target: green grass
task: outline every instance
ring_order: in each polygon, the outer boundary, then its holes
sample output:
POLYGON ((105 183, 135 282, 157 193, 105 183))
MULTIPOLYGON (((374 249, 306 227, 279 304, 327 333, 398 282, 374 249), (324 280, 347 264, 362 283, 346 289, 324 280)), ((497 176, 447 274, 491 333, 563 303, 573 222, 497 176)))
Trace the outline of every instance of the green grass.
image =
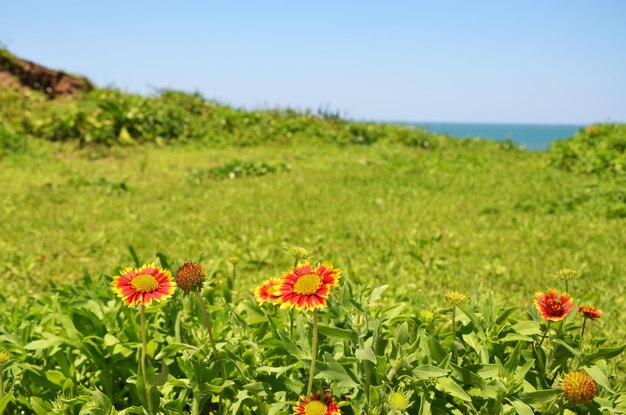
POLYGON ((410 298, 419 288, 437 302, 447 288, 470 292, 475 282, 494 290, 497 300, 522 308, 532 303, 533 293, 553 287, 563 288, 563 283, 549 276, 559 269, 584 267, 584 277, 571 285, 574 298, 594 303, 606 313, 592 330, 608 335, 615 344, 626 336, 623 308, 626 258, 623 254, 626 232, 624 182, 614 178, 577 175, 550 167, 546 154, 512 150, 493 143, 470 141, 428 152, 398 145, 344 146, 321 144, 208 149, 193 145, 170 147, 137 146, 109 152, 110 156, 93 160, 65 145, 32 141, 29 153, 8 156, 0 160, 0 224, 0 269, 9 299, 22 295, 45 296, 47 285, 79 280, 85 266, 92 274, 111 273, 120 265, 132 263, 127 246, 132 245, 142 259, 153 259, 158 251, 178 261, 204 258, 205 263, 217 265, 220 278, 229 273, 228 257, 240 257, 240 292, 246 293, 260 280, 279 275, 287 265, 282 246, 298 244, 314 251, 316 259, 332 261, 352 282, 390 283, 397 299, 410 298), (199 179, 192 171, 223 166, 235 159, 288 166, 288 170, 232 180, 199 179))

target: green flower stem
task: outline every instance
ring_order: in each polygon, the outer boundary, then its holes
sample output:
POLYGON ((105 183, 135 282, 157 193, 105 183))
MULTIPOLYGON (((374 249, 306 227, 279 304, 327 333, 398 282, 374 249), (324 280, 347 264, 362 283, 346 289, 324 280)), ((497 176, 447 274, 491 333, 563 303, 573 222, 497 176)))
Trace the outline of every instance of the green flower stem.
POLYGON ((313 382, 315 373, 318 342, 318 312, 317 308, 314 309, 313 320, 312 347, 312 351, 311 368, 308 386, 307 391, 307 397, 311 396, 313 386, 313 382))
POLYGON ((0 398, 1 400, 4 395, 3 380, 2 376, 3 366, 4 365, 0 365, 0 398))
POLYGON ((236 263, 232 263, 232 267, 233 267, 231 278, 230 285, 229 289, 234 291, 235 287, 236 277, 237 265, 236 263))
POLYGON ((538 346, 539 346, 540 348, 543 343, 550 328, 552 321, 550 320, 549 319, 548 324, 543 334, 542 335, 541 339, 538 346))
MULTIPOLYGON (((366 360, 361 361, 361 366, 364 373, 365 379, 365 389, 366 401, 369 409, 370 401, 370 389, 371 385, 370 366, 370 362, 366 360)), ((365 333, 361 333, 359 336, 359 344, 361 349, 364 349, 364 344, 363 339, 367 334, 369 330, 368 329, 369 325, 368 321, 368 312, 366 308, 364 317, 365 323, 365 333)))
MULTIPOLYGON (((211 346, 213 352, 219 364, 222 378, 223 385, 226 381, 226 373, 224 364, 218 351, 214 340, 211 321, 208 314, 206 307, 200 292, 196 292, 196 296, 201 308, 203 315, 211 346)), ((222 403, 223 391, 220 394, 219 409, 219 413, 223 413, 222 403)))
POLYGON ((584 318, 581 333, 581 346, 583 341, 586 325, 587 318, 585 315, 584 318))
POLYGON ((142 350, 141 358, 141 362, 142 374, 144 382, 144 386, 148 403, 148 410, 150 415, 155 414, 152 406, 152 402, 150 394, 150 390, 147 376, 146 365, 147 345, 146 326, 145 309, 145 305, 141 304, 140 308, 141 324, 142 350))
POLYGON ((456 310, 456 306, 453 306, 452 313, 452 329, 453 341, 457 340, 456 339, 456 328, 455 324, 456 310))

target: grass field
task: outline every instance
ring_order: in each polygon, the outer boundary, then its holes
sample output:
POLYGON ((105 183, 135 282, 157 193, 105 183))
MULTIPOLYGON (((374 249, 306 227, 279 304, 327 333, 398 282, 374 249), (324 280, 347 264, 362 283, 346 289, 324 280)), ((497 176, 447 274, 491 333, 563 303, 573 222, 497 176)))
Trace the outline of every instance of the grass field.
MULTIPOLYGON (((302 404, 301 397, 316 384, 337 399, 343 415, 421 414, 625 413, 626 395, 622 392, 626 369, 619 356, 625 351, 626 137, 624 124, 594 124, 546 152, 523 151, 510 142, 459 140, 403 126, 363 123, 338 119, 336 115, 288 110, 251 112, 218 104, 195 95, 166 90, 148 98, 104 89, 80 97, 52 100, 32 92, 0 91, 0 413, 125 415, 163 413, 276 415, 302 404), (288 271, 294 260, 287 247, 301 246, 313 252, 312 262, 327 261, 343 271, 336 287, 311 271, 302 271, 307 294, 333 290, 323 310, 279 311, 277 304, 286 305, 286 296, 264 304, 252 295, 259 283, 288 271), (125 306, 111 289, 113 275, 137 289, 160 287, 152 275, 121 277, 133 271, 120 269, 152 262, 171 270, 183 283, 170 299, 148 308, 125 306), (532 306, 537 292, 566 291, 565 282, 554 276, 560 268, 581 269, 582 277, 568 281, 574 304, 563 296, 551 312, 557 323, 547 323, 549 296, 543 296, 544 308, 532 306), (176 272, 185 261, 202 263, 210 277, 196 297, 183 296, 184 273, 176 272), (594 304, 604 312, 603 318, 587 323, 575 306, 594 304)), ((303 413, 331 413, 330 407, 317 401, 303 413)))
POLYGON ((448 288, 468 291, 475 282, 493 290, 499 300, 513 304, 531 304, 533 292, 563 285, 551 276, 558 268, 584 268, 584 277, 574 282, 573 288, 605 311, 607 318, 599 321, 598 330, 622 338, 626 336, 623 287, 626 268, 626 222, 618 215, 624 207, 624 181, 577 175, 549 167, 544 153, 527 152, 488 142, 470 141, 461 146, 428 151, 389 145, 357 146, 310 145, 207 149, 194 146, 126 148, 94 161, 64 145, 37 142, 28 154, 7 157, 0 162, 1 208, 0 270, 13 295, 43 295, 46 285, 78 280, 86 267, 93 274, 111 274, 116 267, 130 262, 129 244, 145 259, 153 259, 158 251, 179 261, 203 258, 224 273, 230 273, 229 257, 238 256, 242 293, 258 280, 279 274, 285 265, 284 245, 300 245, 314 251, 316 258, 333 261, 353 281, 389 284, 405 297, 420 288, 436 300, 448 288), (219 180, 198 173, 204 169, 222 165, 234 159, 287 165, 289 169, 261 176, 219 180))

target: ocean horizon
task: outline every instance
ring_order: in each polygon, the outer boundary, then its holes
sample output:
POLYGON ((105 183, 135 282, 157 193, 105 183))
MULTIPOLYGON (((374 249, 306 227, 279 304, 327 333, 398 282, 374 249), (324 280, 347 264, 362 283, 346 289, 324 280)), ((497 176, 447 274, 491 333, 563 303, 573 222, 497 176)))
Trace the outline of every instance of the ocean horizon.
POLYGON ((490 123, 418 122, 406 122, 405 124, 423 128, 430 132, 436 133, 447 134, 454 137, 463 138, 471 138, 478 137, 501 141, 506 140, 510 140, 530 150, 546 150, 554 140, 568 138, 574 135, 580 129, 586 125, 580 124, 536 124, 490 123))

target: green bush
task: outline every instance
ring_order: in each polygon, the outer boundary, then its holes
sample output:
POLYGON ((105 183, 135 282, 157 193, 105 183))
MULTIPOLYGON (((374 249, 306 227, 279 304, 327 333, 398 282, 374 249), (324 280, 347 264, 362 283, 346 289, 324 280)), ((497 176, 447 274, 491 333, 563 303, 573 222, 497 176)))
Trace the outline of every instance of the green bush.
POLYGON ((556 140, 549 149, 550 159, 552 164, 562 169, 579 173, 592 174, 605 174, 619 176, 626 176, 626 124, 616 123, 606 123, 602 124, 594 124, 581 130, 572 138, 565 140, 556 140))
POLYGON ((20 153, 26 151, 27 147, 27 139, 25 135, 18 133, 10 127, 5 125, 4 123, 0 123, 0 156, 15 153, 20 153))
MULTIPOLYGON (((25 113, 19 121, 34 136, 54 141, 73 141, 83 145, 95 143, 110 146, 149 142, 160 144, 189 141, 245 146, 269 143, 318 142, 341 144, 371 144, 384 141, 425 148, 433 147, 446 138, 407 126, 347 121, 332 117, 305 112, 301 113, 290 109, 280 110, 276 109, 251 111, 233 108, 205 100, 201 95, 169 90, 164 90, 153 96, 147 97, 125 93, 115 90, 98 90, 79 98, 47 101, 41 110, 42 101, 35 101, 39 110, 25 113)), ((21 105, 28 105, 29 101, 24 101, 21 105)))

